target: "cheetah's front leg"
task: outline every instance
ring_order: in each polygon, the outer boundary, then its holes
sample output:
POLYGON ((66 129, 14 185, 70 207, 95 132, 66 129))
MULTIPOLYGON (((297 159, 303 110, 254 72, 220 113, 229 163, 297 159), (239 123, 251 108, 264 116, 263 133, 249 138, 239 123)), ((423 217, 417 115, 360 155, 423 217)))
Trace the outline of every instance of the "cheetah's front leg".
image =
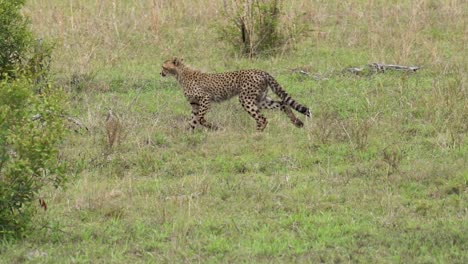
POLYGON ((190 130, 193 132, 196 127, 199 123, 198 119, 199 105, 197 102, 190 102, 191 106, 192 106, 192 110, 191 119, 189 123, 190 125, 190 130))
POLYGON ((196 114, 193 110, 193 103, 192 106, 192 116, 191 127, 192 125, 192 121, 196 122, 194 123, 195 125, 198 123, 201 125, 213 130, 218 130, 217 126, 211 123, 206 121, 204 117, 210 107, 210 100, 207 96, 198 101, 200 102, 198 103, 196 114))

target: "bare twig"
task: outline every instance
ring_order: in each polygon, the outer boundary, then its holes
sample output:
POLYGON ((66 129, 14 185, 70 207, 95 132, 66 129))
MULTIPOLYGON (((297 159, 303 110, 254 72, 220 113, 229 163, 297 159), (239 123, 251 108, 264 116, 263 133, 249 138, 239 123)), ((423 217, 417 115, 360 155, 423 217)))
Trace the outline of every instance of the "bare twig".
POLYGON ((132 100, 128 105, 127 107, 129 111, 131 108, 137 100, 139 97, 142 91, 142 87, 140 87, 137 92, 137 93, 132 100))

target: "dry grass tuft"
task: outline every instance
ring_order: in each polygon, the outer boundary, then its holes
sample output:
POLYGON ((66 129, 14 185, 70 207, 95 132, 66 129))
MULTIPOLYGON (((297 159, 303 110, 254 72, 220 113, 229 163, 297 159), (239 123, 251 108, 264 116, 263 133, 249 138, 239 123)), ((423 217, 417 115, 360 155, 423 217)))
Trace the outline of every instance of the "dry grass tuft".
POLYGON ((105 123, 105 126, 107 138, 108 148, 111 150, 115 143, 120 143, 122 134, 122 127, 121 123, 119 119, 112 111, 113 110, 109 110, 107 116, 105 123))

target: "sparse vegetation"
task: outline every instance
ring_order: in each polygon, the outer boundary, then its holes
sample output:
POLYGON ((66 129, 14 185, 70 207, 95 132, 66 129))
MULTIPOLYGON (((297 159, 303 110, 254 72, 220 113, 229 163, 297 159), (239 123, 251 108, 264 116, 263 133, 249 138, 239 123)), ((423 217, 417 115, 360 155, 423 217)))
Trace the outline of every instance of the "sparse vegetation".
POLYGON ((283 5, 283 0, 240 0, 228 1, 224 0, 224 14, 229 18, 225 21, 223 21, 219 27, 219 39, 229 43, 239 54, 251 58, 260 55, 272 55, 278 53, 279 50, 292 46, 291 43, 304 34, 308 28, 306 24, 298 25, 297 17, 292 23, 296 24, 287 23, 287 19, 282 19, 283 11, 282 9, 283 5))
POLYGON ((192 262, 421 263, 467 263, 467 192, 468 188, 467 93, 466 22, 467 1, 283 1, 279 23, 289 23, 298 17, 311 28, 310 35, 295 42, 296 48, 287 53, 278 52, 269 57, 246 58, 233 56, 228 43, 219 40, 213 24, 232 23, 224 15, 224 1, 205 0, 155 1, 60 1, 29 0, 23 14, 30 16, 35 33, 56 43, 51 69, 57 83, 63 84, 71 97, 67 111, 87 126, 88 130, 69 134, 60 149, 60 156, 70 164, 72 179, 66 189, 44 189, 39 196, 47 201, 48 211, 39 210, 33 219, 35 230, 23 240, 1 242, 0 262, 67 262, 98 263, 192 262), (281 113, 265 112, 271 121, 265 133, 255 134, 255 124, 236 102, 227 102, 215 107, 206 117, 221 128, 217 131, 198 130, 191 134, 187 129, 190 108, 174 80, 159 78, 161 61, 179 55, 195 68, 218 72, 243 68, 259 68, 270 72, 296 98, 312 109, 312 116, 303 129, 294 128, 281 113), (422 66, 417 72, 389 71, 357 75, 342 70, 374 63, 422 66), (109 109, 118 114, 126 135, 119 142, 106 132, 105 123, 109 109))

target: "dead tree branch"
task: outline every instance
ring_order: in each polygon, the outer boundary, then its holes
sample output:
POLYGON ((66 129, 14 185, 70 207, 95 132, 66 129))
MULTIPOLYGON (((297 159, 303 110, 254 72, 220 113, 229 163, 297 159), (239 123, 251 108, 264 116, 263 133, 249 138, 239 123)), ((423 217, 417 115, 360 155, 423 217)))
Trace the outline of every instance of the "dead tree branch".
POLYGON ((383 72, 388 69, 404 71, 410 71, 415 72, 421 68, 417 66, 406 66, 391 64, 374 63, 370 63, 372 64, 367 65, 373 68, 377 71, 379 72, 383 72))

